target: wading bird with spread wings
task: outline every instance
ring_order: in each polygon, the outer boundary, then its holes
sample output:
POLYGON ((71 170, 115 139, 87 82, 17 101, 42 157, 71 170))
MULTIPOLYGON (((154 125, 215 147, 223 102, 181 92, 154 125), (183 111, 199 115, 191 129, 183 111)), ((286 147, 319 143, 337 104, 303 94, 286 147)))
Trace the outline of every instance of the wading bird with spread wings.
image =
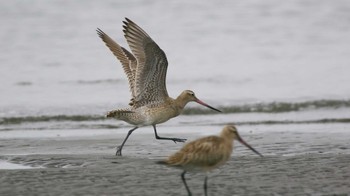
POLYGON ((97 29, 98 35, 121 63, 128 80, 132 98, 129 103, 130 107, 125 109, 119 109, 108 112, 107 117, 117 118, 135 126, 128 133, 121 145, 117 149, 116 155, 121 157, 123 147, 131 133, 141 126, 146 126, 151 125, 153 126, 156 139, 165 140, 171 140, 175 142, 183 142, 187 139, 161 137, 157 134, 156 125, 167 121, 179 115, 182 111, 188 102, 193 101, 219 112, 221 111, 212 107, 198 99, 192 90, 185 90, 175 99, 169 97, 166 87, 166 77, 168 62, 165 54, 162 50, 152 39, 146 32, 130 19, 126 18, 124 22, 123 29, 124 35, 130 48, 132 53, 118 44, 105 33, 101 29, 97 29))

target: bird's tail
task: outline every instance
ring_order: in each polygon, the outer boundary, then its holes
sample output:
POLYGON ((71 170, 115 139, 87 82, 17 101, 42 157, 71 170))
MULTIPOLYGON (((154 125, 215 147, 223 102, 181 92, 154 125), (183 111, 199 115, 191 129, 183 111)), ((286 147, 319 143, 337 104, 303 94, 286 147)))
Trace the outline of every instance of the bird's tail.
POLYGON ((182 165, 172 164, 167 160, 160 160, 162 161, 157 161, 155 162, 156 164, 165 165, 169 167, 176 168, 180 169, 184 167, 180 166, 182 165))
POLYGON ((116 110, 113 110, 108 112, 106 116, 106 117, 111 118, 119 118, 124 115, 132 113, 133 113, 135 112, 125 109, 120 109, 116 110))

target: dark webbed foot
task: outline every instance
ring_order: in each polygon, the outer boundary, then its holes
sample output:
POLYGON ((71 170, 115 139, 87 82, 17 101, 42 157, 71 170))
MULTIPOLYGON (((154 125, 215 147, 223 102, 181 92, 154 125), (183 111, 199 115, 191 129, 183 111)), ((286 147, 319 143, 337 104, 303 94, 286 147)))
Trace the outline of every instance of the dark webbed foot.
POLYGON ((117 148, 116 155, 117 156, 122 156, 122 146, 118 146, 117 148))
POLYGON ((128 138, 134 130, 135 130, 139 127, 134 127, 133 129, 129 130, 129 131, 123 142, 120 146, 117 147, 116 156, 122 156, 122 150, 124 145, 128 138))
POLYGON ((170 138, 175 142, 173 143, 182 142, 186 142, 187 139, 177 138, 170 138))
POLYGON ((171 140, 175 143, 180 142, 184 142, 188 139, 176 138, 170 138, 162 137, 158 136, 156 128, 156 125, 153 125, 155 136, 156 139, 163 140, 171 140))
POLYGON ((160 137, 157 135, 156 134, 156 139, 163 140, 171 140, 175 143, 180 142, 184 142, 188 139, 176 138, 172 138, 160 137))

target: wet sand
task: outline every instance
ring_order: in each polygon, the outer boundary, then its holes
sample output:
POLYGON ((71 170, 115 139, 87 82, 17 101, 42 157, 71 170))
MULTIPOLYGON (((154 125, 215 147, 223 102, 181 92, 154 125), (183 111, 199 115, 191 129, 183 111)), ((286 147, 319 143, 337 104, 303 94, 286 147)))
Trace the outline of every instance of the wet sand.
MULTIPOLYGON (((1 149, 0 160, 33 167, 32 169, 0 169, 0 195, 101 195, 187 195, 180 178, 180 170, 155 164, 155 161, 162 159, 180 148, 183 144, 176 144, 166 141, 155 141, 152 131, 140 132, 132 135, 123 152, 124 156, 120 157, 114 156, 115 150, 115 144, 120 142, 126 134, 122 133, 101 135, 94 137, 89 136, 73 137, 53 137, 37 139, 33 138, 12 138, 0 139, 1 149)), ((241 145, 236 144, 236 148, 231 160, 225 165, 209 174, 209 195, 346 195, 350 193, 350 132, 343 131, 332 133, 327 132, 275 131, 264 132, 264 128, 250 133, 246 127, 241 133, 242 137, 264 155, 264 158, 260 158, 241 145)), ((203 195, 203 184, 204 174, 190 174, 187 177, 189 185, 194 195, 203 195)), ((181 133, 181 136, 191 139, 199 137, 197 133, 181 133)), ((164 132, 163 136, 177 136, 164 132)), ((218 127, 213 129, 219 131, 218 127)))

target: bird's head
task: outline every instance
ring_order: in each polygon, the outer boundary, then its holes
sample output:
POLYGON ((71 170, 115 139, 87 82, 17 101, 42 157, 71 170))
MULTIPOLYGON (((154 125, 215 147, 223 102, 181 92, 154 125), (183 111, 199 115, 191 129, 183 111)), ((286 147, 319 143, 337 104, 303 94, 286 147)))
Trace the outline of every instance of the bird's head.
POLYGON ((218 112, 222 112, 221 111, 207 104, 200 100, 196 97, 194 92, 190 90, 184 90, 180 95, 179 97, 183 100, 186 105, 189 102, 193 101, 198 103, 202 105, 218 112))
POLYGON ((262 157, 264 156, 261 154, 242 139, 238 132, 236 127, 233 125, 226 125, 223 129, 221 135, 224 138, 231 138, 238 141, 242 144, 244 145, 255 153, 262 157))

